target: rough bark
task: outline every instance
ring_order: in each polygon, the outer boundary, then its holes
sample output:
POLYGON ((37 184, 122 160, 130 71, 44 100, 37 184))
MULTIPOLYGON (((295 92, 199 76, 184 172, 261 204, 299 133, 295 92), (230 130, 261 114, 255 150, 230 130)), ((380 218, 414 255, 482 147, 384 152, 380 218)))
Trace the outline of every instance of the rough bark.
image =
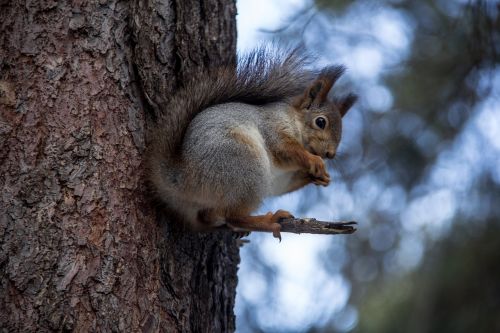
POLYGON ((77 1, 70 3, 46 0, 32 2, 0 1, 0 185, 2 189, 0 206, 0 329, 7 331, 71 331, 180 332, 195 331, 218 332, 235 330, 233 310, 236 282, 236 271, 239 258, 236 243, 228 233, 192 234, 173 229, 149 202, 141 171, 147 124, 147 100, 158 111, 176 87, 203 67, 222 61, 233 60, 235 52, 235 6, 232 0, 174 1, 77 1))

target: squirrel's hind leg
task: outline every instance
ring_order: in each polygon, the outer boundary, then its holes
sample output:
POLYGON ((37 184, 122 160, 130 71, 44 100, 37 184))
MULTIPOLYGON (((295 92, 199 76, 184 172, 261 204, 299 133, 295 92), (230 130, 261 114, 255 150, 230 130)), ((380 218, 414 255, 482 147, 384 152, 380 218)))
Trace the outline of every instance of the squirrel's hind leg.
POLYGON ((273 236, 281 240, 281 233, 280 235, 281 226, 279 223, 280 219, 293 218, 293 215, 287 211, 279 210, 274 213, 270 212, 264 215, 251 216, 249 215, 251 210, 237 212, 239 213, 229 212, 224 209, 208 209, 202 210, 198 213, 198 218, 201 223, 206 226, 219 226, 223 220, 227 226, 237 233, 244 233, 254 231, 272 232, 273 236))
POLYGON ((274 237, 279 239, 281 242, 281 233, 280 235, 281 226, 279 223, 280 219, 293 218, 293 215, 286 211, 282 210, 279 210, 274 213, 269 212, 265 215, 251 216, 232 216, 226 217, 226 222, 228 226, 237 232, 252 231, 257 231, 272 232, 274 237))

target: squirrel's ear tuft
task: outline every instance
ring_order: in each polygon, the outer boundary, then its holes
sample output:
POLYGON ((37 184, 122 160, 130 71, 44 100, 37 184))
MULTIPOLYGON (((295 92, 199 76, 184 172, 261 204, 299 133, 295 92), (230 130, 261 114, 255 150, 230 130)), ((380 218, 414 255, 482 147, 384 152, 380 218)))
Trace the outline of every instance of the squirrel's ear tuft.
POLYGON ((336 101, 337 106, 340 112, 342 117, 346 114, 356 101, 357 101, 358 97, 357 95, 350 93, 350 94, 337 100, 336 101))
POLYGON ((309 87, 308 92, 308 96, 311 101, 314 101, 317 97, 318 95, 321 91, 323 86, 323 82, 321 81, 315 81, 311 87, 309 87))
POLYGON ((324 85, 322 81, 318 80, 317 80, 313 82, 313 84, 309 86, 303 94, 298 98, 294 104, 294 106, 298 108, 299 109, 309 109, 314 103, 315 105, 319 95, 322 90, 324 85))
POLYGON ((320 73, 315 81, 307 88, 305 92, 298 100, 294 105, 300 109, 308 109, 312 106, 319 107, 323 103, 324 103, 330 90, 338 78, 344 73, 345 69, 343 66, 330 66, 323 69, 320 73))

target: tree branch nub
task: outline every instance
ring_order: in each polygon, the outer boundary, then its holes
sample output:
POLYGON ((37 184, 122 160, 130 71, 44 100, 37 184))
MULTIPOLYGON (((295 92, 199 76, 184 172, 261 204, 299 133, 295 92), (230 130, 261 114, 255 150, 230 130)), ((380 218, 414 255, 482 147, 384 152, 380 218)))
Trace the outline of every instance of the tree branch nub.
POLYGON ((319 221, 313 218, 290 218, 288 219, 284 219, 280 221, 281 227, 281 232, 287 232, 301 234, 301 233, 316 234, 351 234, 355 232, 357 223, 353 221, 345 221, 335 222, 319 221))

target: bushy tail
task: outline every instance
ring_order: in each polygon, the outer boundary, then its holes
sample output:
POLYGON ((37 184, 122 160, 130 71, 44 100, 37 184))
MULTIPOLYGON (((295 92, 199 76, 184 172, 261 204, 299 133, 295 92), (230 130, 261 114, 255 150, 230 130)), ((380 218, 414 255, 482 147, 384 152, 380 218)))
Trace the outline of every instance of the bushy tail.
POLYGON ((314 76, 313 71, 306 68, 310 60, 301 47, 287 50, 261 47, 239 58, 237 69, 230 65, 217 68, 195 78, 175 93, 169 102, 168 107, 159 115, 156 127, 153 131, 153 144, 157 150, 155 154, 161 154, 163 159, 170 160, 175 156, 181 144, 188 125, 194 117, 208 107, 219 104, 231 102, 238 102, 256 105, 261 105, 286 100, 303 92, 314 76))

